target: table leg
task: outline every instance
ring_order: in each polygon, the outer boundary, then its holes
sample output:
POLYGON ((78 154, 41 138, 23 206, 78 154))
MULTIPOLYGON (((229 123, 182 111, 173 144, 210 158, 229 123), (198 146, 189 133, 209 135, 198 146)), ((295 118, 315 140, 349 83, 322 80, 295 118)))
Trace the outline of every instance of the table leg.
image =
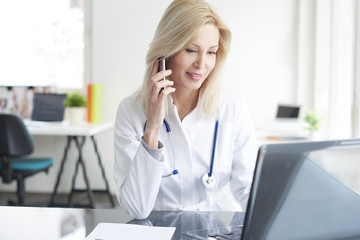
MULTIPOLYGON (((76 190, 75 189, 75 183, 78 172, 79 165, 80 163, 80 161, 79 158, 77 162, 76 160, 75 171, 73 177, 71 189, 71 191, 68 197, 68 205, 71 206, 72 198, 73 194, 76 190)), ((83 147, 83 146, 85 142, 86 137, 82 137, 82 140, 80 145, 81 149, 81 152, 83 147)), ((72 140, 76 141, 75 138, 77 137, 72 136, 71 139, 74 139, 72 140)))
MULTIPOLYGON (((86 186, 87 193, 89 200, 91 209, 92 208, 94 208, 94 202, 92 193, 88 179, 86 171, 85 164, 82 157, 82 146, 85 140, 84 141, 85 137, 83 135, 82 138, 82 143, 80 143, 77 137, 74 137, 75 142, 79 152, 79 157, 78 161, 81 165, 83 170, 83 175, 86 186)), ((76 176, 76 174, 74 177, 75 180, 76 176)), ((75 182, 74 180, 73 185, 75 182)))
POLYGON ((74 140, 79 155, 75 167, 75 171, 73 176, 71 189, 70 193, 68 197, 68 202, 67 207, 86 207, 95 208, 93 196, 93 192, 106 193, 108 196, 112 207, 115 207, 115 205, 109 189, 109 185, 106 177, 105 172, 97 146, 94 136, 91 136, 94 145, 94 149, 98 159, 98 163, 101 169, 102 174, 105 184, 105 190, 92 190, 90 187, 85 165, 82 153, 82 151, 86 138, 85 136, 67 136, 67 143, 64 151, 64 155, 62 160, 60 169, 58 173, 57 179, 50 201, 49 206, 55 206, 54 199, 57 192, 58 187, 60 183, 61 176, 63 172, 64 166, 67 158, 68 150, 71 144, 71 141, 74 140), (74 204, 72 203, 73 193, 76 192, 86 192, 89 201, 89 205, 74 204), (84 180, 86 185, 86 189, 75 189, 76 178, 79 170, 79 166, 82 168, 84 180))
POLYGON ((54 199, 59 185, 61 176, 63 171, 64 165, 67 158, 67 155, 68 151, 71 141, 71 136, 68 136, 67 138, 67 142, 64 153, 63 158, 62 160, 60 169, 57 176, 57 180, 52 194, 51 197, 50 201, 49 206, 53 206, 54 204, 54 199))
POLYGON ((102 174, 102 176, 104 180, 106 188, 105 187, 105 192, 108 196, 112 207, 116 207, 115 206, 111 193, 110 193, 108 181, 107 181, 104 168, 103 167, 101 159, 94 136, 91 136, 92 142, 93 140, 94 148, 94 149, 96 153, 98 158, 98 162, 100 166, 102 174))

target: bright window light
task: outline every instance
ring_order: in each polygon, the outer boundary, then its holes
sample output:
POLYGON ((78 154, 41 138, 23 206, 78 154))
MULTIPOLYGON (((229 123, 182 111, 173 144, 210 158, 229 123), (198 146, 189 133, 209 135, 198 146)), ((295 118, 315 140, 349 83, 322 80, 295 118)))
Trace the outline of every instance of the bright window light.
POLYGON ((81 88, 84 84, 84 13, 82 0, 54 0, 50 1, 44 0, 19 0, 15 1, 0 1, 0 27, 1 31, 0 46, 0 85, 5 86, 51 86, 59 88, 81 88))

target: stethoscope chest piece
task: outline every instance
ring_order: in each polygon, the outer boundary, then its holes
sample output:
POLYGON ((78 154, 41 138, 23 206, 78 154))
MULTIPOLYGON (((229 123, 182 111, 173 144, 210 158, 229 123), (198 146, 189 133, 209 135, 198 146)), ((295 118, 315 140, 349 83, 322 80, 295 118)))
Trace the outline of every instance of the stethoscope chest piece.
POLYGON ((210 176, 209 177, 209 173, 205 173, 202 178, 202 182, 205 187, 209 189, 215 186, 216 180, 214 175, 213 174, 210 176))

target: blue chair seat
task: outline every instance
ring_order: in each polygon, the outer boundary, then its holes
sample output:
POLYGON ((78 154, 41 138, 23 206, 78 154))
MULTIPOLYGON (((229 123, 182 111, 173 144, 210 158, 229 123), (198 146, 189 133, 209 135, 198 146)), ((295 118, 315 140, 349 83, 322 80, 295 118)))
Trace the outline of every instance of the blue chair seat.
MULTIPOLYGON (((11 166, 14 171, 20 170, 24 171, 25 170, 38 170, 45 169, 49 167, 53 164, 53 158, 10 158, 11 160, 11 166)), ((0 160, 0 169, 2 169, 2 164, 0 160)))
POLYGON ((29 133, 23 121, 19 116, 12 114, 0 114, 0 175, 3 183, 8 184, 15 180, 17 183, 17 192, 18 200, 17 205, 25 205, 25 180, 29 177, 44 171, 47 173, 54 161, 53 158, 45 157, 24 157, 30 155, 34 150, 34 145, 32 137, 29 133))

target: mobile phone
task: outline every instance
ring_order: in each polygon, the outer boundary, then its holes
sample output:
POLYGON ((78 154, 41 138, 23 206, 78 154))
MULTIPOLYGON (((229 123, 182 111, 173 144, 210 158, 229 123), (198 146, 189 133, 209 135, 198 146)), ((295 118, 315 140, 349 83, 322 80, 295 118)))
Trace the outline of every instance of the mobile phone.
MULTIPOLYGON (((166 69, 165 62, 165 58, 163 57, 161 57, 158 59, 159 63, 158 72, 162 71, 166 69)), ((164 78, 161 80, 165 80, 165 76, 164 78)))

